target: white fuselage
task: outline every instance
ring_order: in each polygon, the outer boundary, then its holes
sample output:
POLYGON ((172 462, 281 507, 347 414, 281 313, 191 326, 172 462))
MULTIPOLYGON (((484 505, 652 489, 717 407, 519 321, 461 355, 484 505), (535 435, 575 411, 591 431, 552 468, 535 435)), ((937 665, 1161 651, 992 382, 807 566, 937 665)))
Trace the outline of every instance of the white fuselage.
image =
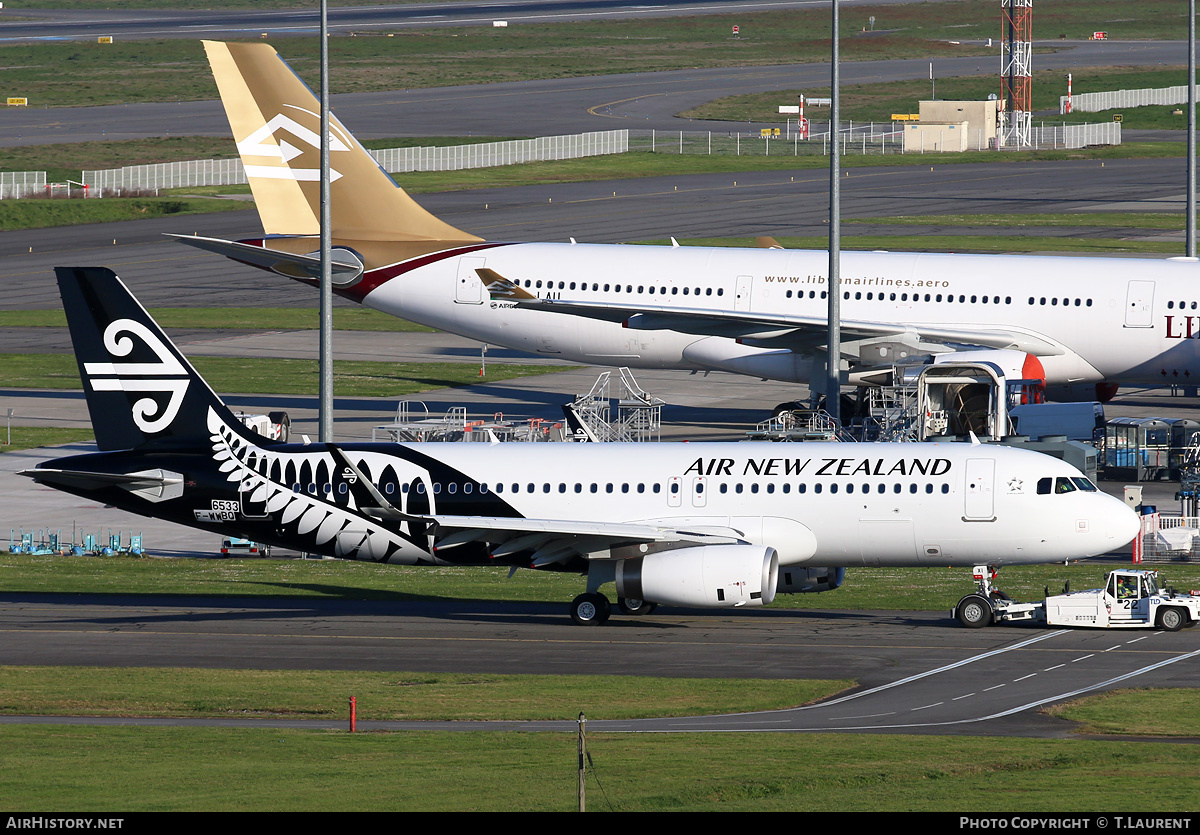
MULTIPOLYGON (((1137 516, 1121 501, 1096 490, 1039 491, 1039 481, 1063 479, 1087 483, 1075 468, 1042 454, 1000 446, 962 444, 717 443, 709 444, 664 443, 658 444, 432 444, 402 445, 458 474, 441 478, 390 455, 386 446, 346 448, 346 454, 374 474, 398 466, 397 484, 421 483, 421 513, 462 517, 480 514, 481 492, 503 502, 525 519, 658 524, 690 530, 734 529, 749 542, 777 549, 781 565, 842 566, 961 566, 1049 562, 1104 553, 1128 544, 1138 529, 1137 516)), ((388 500, 407 510, 414 494, 398 490, 388 500)))
MULTIPOLYGON (((812 375, 812 349, 748 345, 713 331, 641 330, 615 322, 519 307, 489 299, 473 271, 486 266, 540 298, 619 305, 797 316, 817 321, 826 317, 827 254, 822 251, 535 243, 495 244, 468 254, 452 255, 415 268, 379 285, 363 299, 372 308, 488 343, 583 363, 636 367, 727 370, 787 381, 807 381, 812 375)), ((1028 336, 1030 343, 1051 347, 1036 351, 1050 384, 1109 382, 1184 382, 1200 374, 1200 266, 1186 259, 1120 259, 1080 257, 848 252, 841 254, 842 321, 950 327, 986 334, 997 331, 1028 336)), ((824 342, 810 325, 809 346, 824 342)))

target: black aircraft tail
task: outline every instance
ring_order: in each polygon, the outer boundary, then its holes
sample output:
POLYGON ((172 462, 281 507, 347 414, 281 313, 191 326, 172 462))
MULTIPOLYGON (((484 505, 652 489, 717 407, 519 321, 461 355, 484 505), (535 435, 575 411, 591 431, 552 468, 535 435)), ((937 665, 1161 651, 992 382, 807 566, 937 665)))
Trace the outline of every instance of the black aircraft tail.
POLYGON ((210 421, 219 421, 260 446, 271 443, 246 429, 205 382, 113 271, 96 267, 58 267, 56 274, 98 447, 103 451, 155 448, 189 448, 207 444, 213 432, 210 421))

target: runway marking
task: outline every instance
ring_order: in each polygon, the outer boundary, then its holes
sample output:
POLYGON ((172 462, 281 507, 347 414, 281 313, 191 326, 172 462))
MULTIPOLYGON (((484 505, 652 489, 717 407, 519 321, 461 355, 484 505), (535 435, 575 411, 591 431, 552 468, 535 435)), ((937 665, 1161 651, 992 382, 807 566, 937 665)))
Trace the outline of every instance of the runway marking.
POLYGON ((1007 685, 1003 683, 1001 684, 995 685, 991 687, 985 688, 983 692, 989 692, 993 690, 999 689, 1007 685))
POLYGON ((939 702, 920 707, 912 708, 911 711, 913 712, 927 709, 939 706, 945 703, 943 702, 939 702))
POLYGON ((1015 650, 1022 649, 1043 641, 1069 633, 1069 630, 1056 630, 1009 646, 990 651, 890 683, 855 693, 826 702, 789 709, 780 712, 809 710, 828 707, 865 696, 877 693, 916 681, 1015 650))
POLYGON ((1120 648, 1124 645, 1123 644, 1119 644, 1102 651, 1106 653, 1120 648))
POLYGON ((1094 657, 1094 652, 1093 654, 1089 654, 1073 660, 1068 663, 1074 663, 1094 657))
MULTIPOLYGON (((806 732, 871 730, 916 727, 940 727, 969 724, 1001 718, 1056 702, 1070 699, 1083 694, 1111 686, 1172 664, 1193 659, 1200 656, 1200 649, 1128 672, 1100 682, 1017 706, 987 716, 941 722, 911 723, 892 725, 867 725, 830 728, 796 728, 781 724, 765 730, 783 732, 806 732)), ((723 733, 736 732, 736 729, 718 728, 704 731, 711 733, 723 733)), ((779 715, 795 713, 798 709, 777 711, 779 715)), ((634 731, 641 733, 660 733, 664 731, 634 731)), ((1018 647, 1010 647, 992 653, 1004 652, 1018 647)), ((1055 634, 1062 634, 1070 630, 1061 630, 1055 634)))
POLYGON ((609 107, 627 102, 640 100, 641 99, 666 95, 666 93, 650 93, 599 104, 587 108, 588 113, 595 116, 607 118, 619 118, 624 119, 628 116, 618 116, 596 112, 597 108, 602 108, 609 107))
POLYGON ((1045 669, 1044 668, 1043 672, 1047 672, 1058 669, 1067 665, 1063 664, 1059 664, 1045 669))
POLYGON ((952 701, 956 701, 961 700, 975 695, 977 694, 973 692, 966 694, 953 698, 952 701))
POLYGON ((1033 673, 1014 680, 1013 683, 1020 682, 1036 676, 1036 673, 1033 673))

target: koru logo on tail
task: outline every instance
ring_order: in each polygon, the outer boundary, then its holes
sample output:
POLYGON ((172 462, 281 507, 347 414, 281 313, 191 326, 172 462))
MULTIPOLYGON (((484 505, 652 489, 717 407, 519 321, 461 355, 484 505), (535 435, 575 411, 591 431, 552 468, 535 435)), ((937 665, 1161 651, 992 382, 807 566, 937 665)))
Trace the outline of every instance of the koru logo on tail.
POLYGON ((137 427, 148 435, 164 431, 177 415, 190 382, 188 371, 153 332, 140 322, 128 319, 121 319, 112 321, 106 328, 103 337, 104 346, 112 357, 128 357, 136 346, 132 337, 140 339, 158 358, 158 362, 90 362, 84 363, 84 370, 94 391, 121 391, 133 393, 168 393, 169 398, 165 406, 152 396, 140 399, 133 404, 132 417, 137 427))
MULTIPOLYGON (((281 129, 320 154, 319 114, 297 107, 295 109, 317 119, 317 130, 306 127, 287 115, 279 113, 236 145, 242 157, 250 156, 268 158, 279 162, 269 165, 244 164, 247 176, 272 179, 291 179, 303 182, 318 182, 320 178, 320 168, 299 168, 290 165, 291 160, 305 153, 306 149, 296 147, 287 140, 276 136, 281 129)), ((338 135, 344 133, 340 126, 331 120, 330 129, 330 152, 348 151, 352 142, 347 134, 344 138, 338 135)), ((331 167, 330 182, 338 180, 343 175, 331 167)))

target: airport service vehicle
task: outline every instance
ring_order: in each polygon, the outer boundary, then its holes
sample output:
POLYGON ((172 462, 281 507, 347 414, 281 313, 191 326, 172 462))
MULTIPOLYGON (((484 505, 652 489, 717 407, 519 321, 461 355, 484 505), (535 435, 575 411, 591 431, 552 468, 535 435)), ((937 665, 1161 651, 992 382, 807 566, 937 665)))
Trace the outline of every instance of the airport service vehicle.
MULTIPOLYGON (((485 241, 430 214, 409 197, 340 123, 332 119, 330 144, 333 290, 341 296, 377 310, 487 343, 593 365, 729 372, 789 382, 825 380, 828 253, 779 249, 485 241)), ((859 386, 891 384, 896 362, 918 363, 940 358, 995 364, 1009 380, 1042 380, 1051 399, 1107 401, 1122 382, 1152 384, 1200 376, 1200 265, 1194 260, 846 251, 840 254, 842 382, 859 386)), ((319 102, 268 44, 204 42, 265 234, 238 241, 179 235, 178 240, 312 285, 319 274, 319 102)))
POLYGON ((837 589, 848 566, 994 565, 1059 561, 1103 553, 1128 543, 1140 528, 1137 517, 1123 502, 1098 491, 1078 470, 1049 456, 1004 446, 961 443, 650 443, 496 444, 283 443, 252 432, 231 413, 110 269, 57 268, 57 276, 100 453, 50 460, 21 473, 43 484, 127 510, 232 537, 333 557, 412 565, 474 565, 576 572, 587 576, 587 591, 572 602, 571 615, 581 624, 603 623, 611 605, 599 588, 613 582, 623 612, 642 613, 657 604, 718 608, 765 606, 779 594, 837 589), (1065 480, 1072 490, 1044 494, 1033 487, 1042 479, 1065 480))
POLYGON ((1154 570, 1120 569, 1109 572, 1103 588, 1074 592, 1066 590, 1061 594, 1047 597, 1040 603, 1021 603, 1013 601, 989 585, 995 574, 985 566, 976 566, 975 577, 979 582, 979 591, 960 600, 950 613, 966 627, 976 628, 995 623, 1025 621, 1053 626, 1070 626, 1108 628, 1155 628, 1171 631, 1194 625, 1200 618, 1200 597, 1195 590, 1185 594, 1160 587, 1158 572, 1154 570))
POLYGON ((246 427, 271 440, 288 441, 290 436, 290 417, 286 412, 274 411, 265 415, 239 412, 234 415, 246 427))

